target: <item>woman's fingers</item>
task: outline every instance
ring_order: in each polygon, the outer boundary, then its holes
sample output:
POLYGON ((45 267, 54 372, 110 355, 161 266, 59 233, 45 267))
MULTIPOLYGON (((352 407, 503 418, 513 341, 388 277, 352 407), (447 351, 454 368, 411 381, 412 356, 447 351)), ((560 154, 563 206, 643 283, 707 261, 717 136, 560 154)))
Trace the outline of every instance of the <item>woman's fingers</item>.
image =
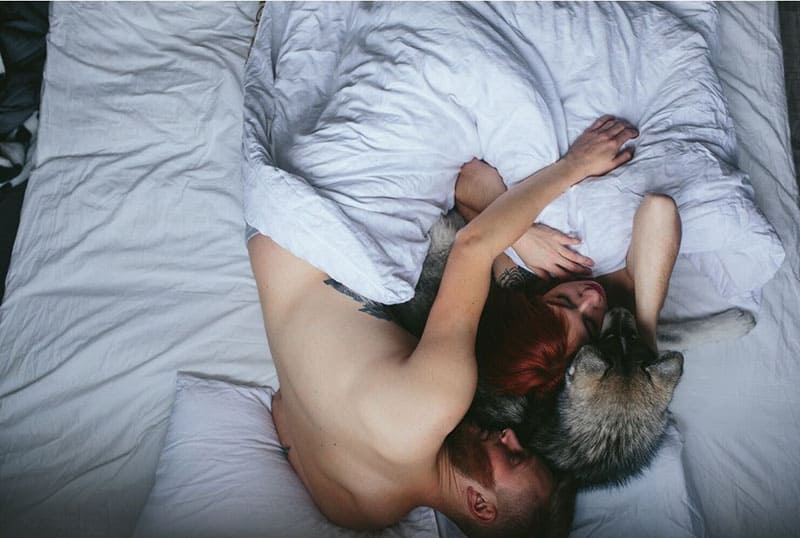
POLYGON ((580 264, 573 262, 570 260, 565 259, 560 265, 564 270, 569 271, 569 273, 579 275, 585 275, 591 273, 591 269, 580 264))
POLYGON ((591 269, 566 257, 562 257, 558 262, 556 262, 555 266, 565 271, 569 274, 583 275, 591 272, 591 269))
POLYGON ((594 266, 594 263, 592 259, 572 250, 573 249, 565 248, 561 251, 561 256, 566 259, 573 263, 589 268, 594 266))
MULTIPOLYGON (((555 239, 558 245, 576 245, 581 243, 581 240, 575 237, 573 237, 564 233, 559 230, 553 228, 547 227, 555 237, 555 239)), ((540 226, 546 226, 545 224, 540 226)))
POLYGON ((547 281, 551 278, 549 273, 547 271, 540 268, 532 267, 530 267, 531 272, 540 279, 546 281, 547 281))
POLYGON ((552 277, 560 279, 564 279, 570 277, 572 273, 567 270, 559 265, 555 265, 550 269, 548 271, 552 277))

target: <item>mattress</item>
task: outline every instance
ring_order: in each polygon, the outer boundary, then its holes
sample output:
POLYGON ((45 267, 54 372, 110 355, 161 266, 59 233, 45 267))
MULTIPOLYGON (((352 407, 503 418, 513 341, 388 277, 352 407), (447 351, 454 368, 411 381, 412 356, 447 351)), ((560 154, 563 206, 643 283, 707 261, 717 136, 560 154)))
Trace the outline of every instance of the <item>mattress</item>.
MULTIPOLYGON (((242 114, 242 73, 255 22, 256 4, 105 4, 53 3, 43 90, 40 135, 34 170, 29 181, 0 317, 0 536, 130 536, 151 486, 166 430, 177 371, 259 384, 276 383, 245 245, 239 172, 242 114)), ((787 260, 764 289, 758 326, 743 339, 689 350, 672 409, 683 442, 682 463, 707 534, 714 536, 794 536, 800 524, 796 501, 800 496, 800 363, 800 307, 800 211, 789 142, 777 10, 774 3, 723 3, 715 61, 736 126, 739 166, 751 176, 758 204, 783 241, 787 260)))

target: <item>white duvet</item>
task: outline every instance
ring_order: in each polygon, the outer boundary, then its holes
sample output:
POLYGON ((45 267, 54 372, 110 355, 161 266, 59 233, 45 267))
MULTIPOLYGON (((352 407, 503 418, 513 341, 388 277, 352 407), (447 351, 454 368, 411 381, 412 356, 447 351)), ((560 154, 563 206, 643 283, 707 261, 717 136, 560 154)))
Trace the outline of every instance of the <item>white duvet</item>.
POLYGON ((476 156, 496 166, 509 186, 558 159, 593 120, 606 112, 626 119, 640 127, 633 162, 604 177, 575 185, 547 207, 537 220, 583 238, 579 250, 595 260, 595 275, 623 267, 634 213, 644 193, 659 192, 673 196, 680 207, 684 233, 680 252, 686 263, 710 279, 719 295, 734 302, 757 298, 760 287, 773 276, 783 259, 783 250, 775 232, 754 204, 751 184, 735 163, 735 134, 718 78, 710 63, 709 41, 713 41, 716 11, 707 7, 694 17, 681 17, 654 4, 633 3, 573 4, 541 3, 508 4, 396 3, 358 4, 267 4, 245 74, 244 190, 245 216, 249 224, 359 293, 387 304, 410 299, 428 246, 427 232, 435 219, 453 206, 454 181, 461 164, 476 156))

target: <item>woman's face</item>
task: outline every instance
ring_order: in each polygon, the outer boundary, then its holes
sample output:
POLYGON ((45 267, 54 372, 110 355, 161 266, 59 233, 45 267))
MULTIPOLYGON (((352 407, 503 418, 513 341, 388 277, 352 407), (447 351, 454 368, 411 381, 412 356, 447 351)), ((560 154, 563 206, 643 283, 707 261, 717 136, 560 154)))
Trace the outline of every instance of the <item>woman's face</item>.
POLYGON ((601 285, 591 280, 582 280, 563 283, 555 287, 542 296, 549 307, 564 318, 567 325, 567 355, 572 355, 583 345, 598 337, 607 308, 606 294, 601 285))

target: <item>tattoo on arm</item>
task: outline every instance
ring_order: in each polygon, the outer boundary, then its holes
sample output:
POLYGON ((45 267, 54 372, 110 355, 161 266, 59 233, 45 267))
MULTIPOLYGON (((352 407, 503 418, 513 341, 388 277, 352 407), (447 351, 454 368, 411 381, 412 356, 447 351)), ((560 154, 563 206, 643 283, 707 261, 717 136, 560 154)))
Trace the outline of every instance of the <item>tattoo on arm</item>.
POLYGON ((324 284, 332 287, 337 291, 351 298, 362 305, 359 311, 364 312, 376 318, 391 321, 394 319, 392 317, 387 311, 382 304, 376 302, 363 297, 337 281, 329 278, 324 281, 324 284))
POLYGON ((505 269, 497 278, 497 284, 502 287, 505 288, 519 289, 525 287, 538 278, 535 275, 517 266, 505 269))

